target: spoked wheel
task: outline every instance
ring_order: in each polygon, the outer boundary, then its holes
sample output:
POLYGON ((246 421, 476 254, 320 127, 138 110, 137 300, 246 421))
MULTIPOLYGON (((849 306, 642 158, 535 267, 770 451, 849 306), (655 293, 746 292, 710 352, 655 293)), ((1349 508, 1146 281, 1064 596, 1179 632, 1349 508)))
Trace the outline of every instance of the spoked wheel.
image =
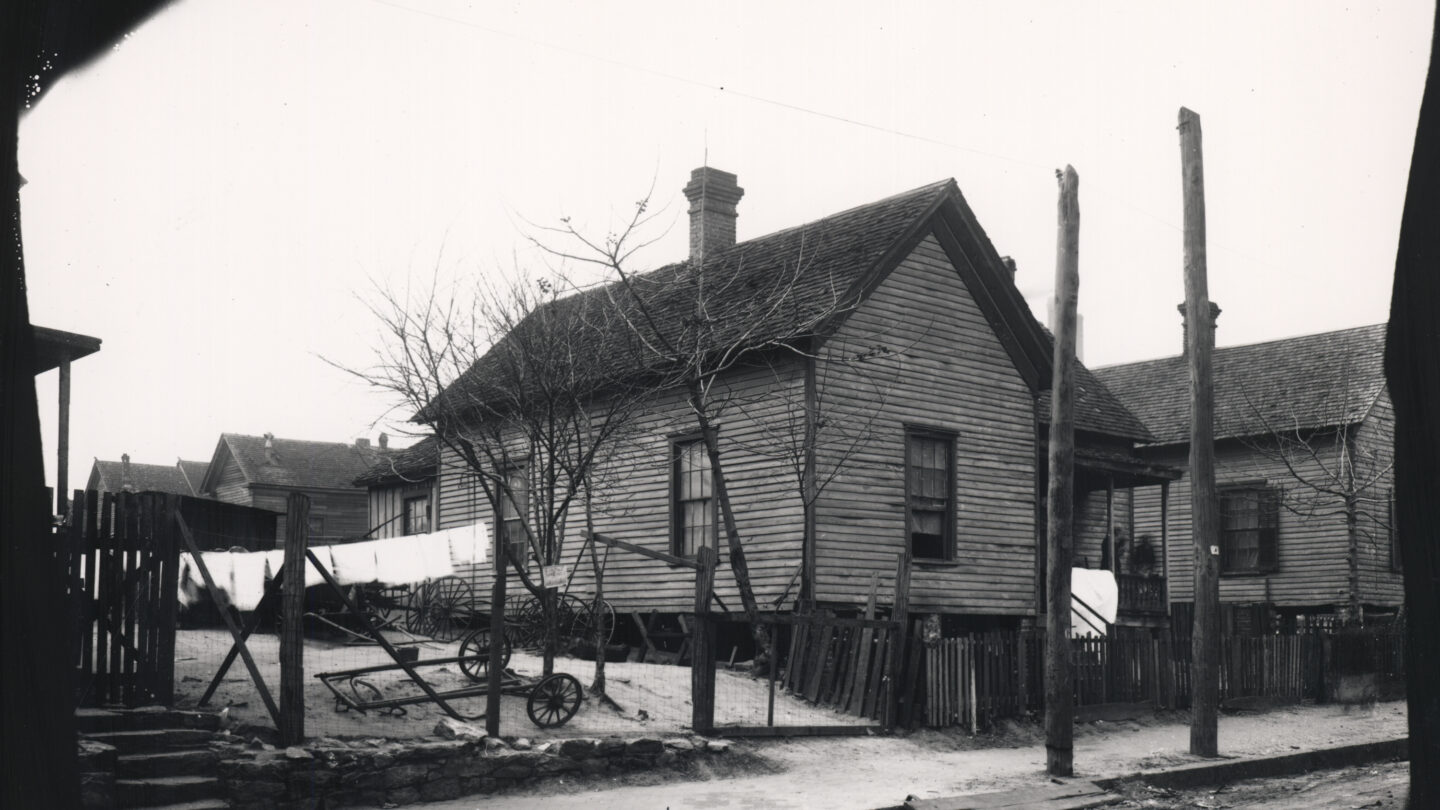
POLYGON ((540 680, 532 689, 527 700, 527 714, 535 725, 541 728, 551 728, 563 725, 575 715, 583 698, 583 691, 577 679, 566 673, 555 673, 540 680))
POLYGON ((513 640, 517 646, 527 649, 534 649, 542 644, 544 637, 544 618, 543 607, 538 599, 533 596, 527 596, 512 602, 507 602, 507 624, 514 627, 515 636, 513 640))
POLYGON ((464 579, 454 576, 447 576, 428 582, 415 591, 411 599, 409 612, 407 616, 407 630, 418 635, 425 635, 440 641, 450 642, 458 639, 465 629, 468 622, 473 596, 470 586, 464 579))
MULTIPOLYGON (((459 665, 463 673, 476 683, 487 679, 491 641, 491 632, 483 628, 471 632, 462 640, 459 651, 459 665)), ((507 667, 511 657, 512 649, 508 636, 502 639, 501 666, 502 670, 507 667)))
POLYGON ((608 644, 613 637, 615 630, 615 613, 613 608, 607 601, 601 600, 599 611, 595 610, 594 600, 567 596, 572 612, 569 634, 572 640, 588 644, 593 643, 596 626, 599 621, 604 621, 604 633, 603 644, 608 644))

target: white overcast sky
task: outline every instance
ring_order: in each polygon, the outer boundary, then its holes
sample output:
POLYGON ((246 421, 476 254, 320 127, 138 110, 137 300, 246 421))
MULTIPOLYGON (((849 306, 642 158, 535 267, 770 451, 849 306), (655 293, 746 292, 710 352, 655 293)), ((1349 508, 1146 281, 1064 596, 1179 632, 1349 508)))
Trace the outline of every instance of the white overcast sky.
MULTIPOLYGON (((502 273, 541 261, 524 239, 525 222, 552 223, 568 215, 581 227, 600 231, 654 186, 669 231, 641 262, 650 267, 685 256, 683 186, 702 162, 736 173, 745 191, 737 227, 742 240, 953 176, 1000 253, 1017 258, 1020 286, 1043 319, 1054 270, 1056 168, 1073 163, 1081 177, 1081 299, 1086 363, 1095 366, 1177 353, 1182 282, 1177 108, 1188 105, 1203 117, 1211 298, 1223 307, 1216 340, 1231 345, 1384 321, 1434 5, 1426 2, 1097 3, 447 2, 436 0, 179 0, 85 70, 61 80, 21 123, 23 221, 32 322, 103 338, 102 351, 74 364, 70 487, 82 486, 93 457, 153 463, 209 458, 221 431, 342 441, 403 425, 403 416, 375 424, 391 404, 320 360, 364 365, 378 337, 358 294, 428 275, 438 260, 454 273, 502 273)), ((57 374, 37 379, 50 478, 53 483, 57 374)))

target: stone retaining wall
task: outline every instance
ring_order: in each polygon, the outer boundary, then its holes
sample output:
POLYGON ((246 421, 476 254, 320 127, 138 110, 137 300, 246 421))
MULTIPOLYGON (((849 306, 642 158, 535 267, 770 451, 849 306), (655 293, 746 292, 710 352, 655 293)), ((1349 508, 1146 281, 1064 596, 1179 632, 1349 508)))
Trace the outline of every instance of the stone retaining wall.
POLYGON ((534 780, 584 775, 599 776, 633 771, 672 768, 699 758, 724 754, 730 743, 694 737, 623 739, 572 739, 533 746, 523 739, 508 743, 492 738, 459 738, 440 741, 406 744, 378 740, 351 742, 323 739, 312 745, 281 750, 249 749, 221 762, 220 771, 233 807, 245 810, 277 807, 281 810, 359 806, 392 806, 503 791, 534 780))

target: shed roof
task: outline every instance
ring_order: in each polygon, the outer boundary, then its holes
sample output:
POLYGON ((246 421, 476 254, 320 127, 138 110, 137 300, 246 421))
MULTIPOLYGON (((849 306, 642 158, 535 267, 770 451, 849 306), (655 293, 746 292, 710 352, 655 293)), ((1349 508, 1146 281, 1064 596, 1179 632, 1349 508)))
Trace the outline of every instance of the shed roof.
POLYGON ((414 483, 435 477, 438 471, 439 457, 439 443, 434 437, 427 437, 407 448, 378 452, 376 462, 354 480, 354 485, 367 487, 402 482, 414 483))
MULTIPOLYGON (((1381 324, 1239 346, 1215 349, 1212 359, 1215 399, 1215 435, 1217 439, 1260 435, 1278 430, 1305 430, 1356 423, 1364 418, 1384 388, 1383 360, 1386 326, 1381 324)), ((1188 443, 1190 411, 1188 367, 1184 355, 1095 369, 1095 375, 1139 417, 1154 435, 1156 444, 1188 443)))
MULTIPOLYGON (((545 316, 599 321, 602 310, 620 311, 637 320, 637 296, 645 305, 665 339, 704 353, 740 344, 752 349, 791 344, 812 336, 823 337, 927 234, 937 235, 1020 371, 1036 392, 1048 388, 1052 340, 1033 316, 952 179, 934 183, 707 254, 702 267, 687 260, 634 276, 629 289, 619 281, 551 302, 525 318, 510 334, 544 328, 545 316), (693 317, 698 286, 703 279, 709 322, 707 330, 696 330, 693 317)), ((632 331, 620 324, 567 349, 576 366, 587 370, 595 387, 644 372, 647 360, 632 331)), ((1078 429, 1142 440, 1151 438, 1143 425, 1083 367, 1075 421, 1078 429)), ((487 400, 506 375, 500 373, 506 360, 508 334, 415 418, 430 422, 444 409, 457 409, 467 399, 487 400)))

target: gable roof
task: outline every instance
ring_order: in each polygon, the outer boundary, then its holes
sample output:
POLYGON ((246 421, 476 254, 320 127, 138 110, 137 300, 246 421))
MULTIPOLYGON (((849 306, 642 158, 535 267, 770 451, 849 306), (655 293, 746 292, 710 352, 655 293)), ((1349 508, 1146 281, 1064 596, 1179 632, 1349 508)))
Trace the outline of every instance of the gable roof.
MULTIPOLYGON (((1215 435, 1217 439, 1259 435, 1276 430, 1306 430, 1357 423, 1363 419, 1384 388, 1383 361, 1386 326, 1381 324, 1253 344, 1215 349, 1212 358, 1215 398, 1215 435)), ((1157 444, 1188 443, 1190 409, 1188 367, 1184 356, 1098 368, 1094 374, 1147 425, 1157 444)))
POLYGON ((209 466, 208 462, 177 459, 177 465, 195 494, 199 493, 209 466))
POLYGON ((375 486, 393 483, 415 483, 437 476, 440 456, 438 441, 433 437, 427 437, 407 448, 378 452, 378 459, 368 470, 356 477, 353 483, 357 486, 375 486))
POLYGON ((103 461, 95 458, 90 481, 97 484, 102 491, 120 492, 128 482, 131 491, 140 492, 151 491, 193 496, 196 492, 179 467, 175 465, 145 464, 130 462, 128 481, 126 480, 123 461, 103 461))
MULTIPOLYGON (((527 329, 543 330, 546 317, 603 322, 605 308, 638 320, 637 295, 655 320, 657 331, 668 340, 700 352, 721 350, 743 340, 748 348, 787 345, 812 335, 823 338, 910 253, 923 237, 933 235, 942 246, 1022 376, 1036 393, 1049 388, 1052 340, 1036 320, 952 178, 924 186, 707 254, 701 267, 687 260, 632 277, 630 288, 617 281, 547 303, 530 314, 415 417, 416 421, 433 421, 445 407, 455 408, 470 398, 485 400, 506 376, 501 371, 511 336, 521 341, 527 329), (700 280, 704 280, 709 327, 703 334, 692 331, 694 305, 700 280)), ((612 313, 614 328, 600 330, 566 349, 571 362, 591 376, 595 387, 645 372, 648 360, 633 331, 612 313)), ((1085 396, 1077 397, 1076 427, 1094 432, 1148 440, 1150 434, 1105 387, 1082 370, 1085 396)))
POLYGON ((322 442, 272 438, 273 455, 266 452, 267 437, 227 433, 221 436, 205 477, 205 491, 212 491, 227 456, 233 457, 247 484, 304 489, 354 489, 354 479, 369 468, 376 458, 376 451, 343 442, 322 442))

